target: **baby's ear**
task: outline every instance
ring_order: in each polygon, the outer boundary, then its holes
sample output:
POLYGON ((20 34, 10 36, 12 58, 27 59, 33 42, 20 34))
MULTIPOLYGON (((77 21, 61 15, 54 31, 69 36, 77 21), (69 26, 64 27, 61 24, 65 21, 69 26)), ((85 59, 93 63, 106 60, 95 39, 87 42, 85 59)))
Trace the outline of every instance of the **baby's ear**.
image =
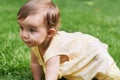
POLYGON ((54 28, 50 28, 48 31, 48 35, 52 37, 53 36, 56 34, 56 29, 54 28))

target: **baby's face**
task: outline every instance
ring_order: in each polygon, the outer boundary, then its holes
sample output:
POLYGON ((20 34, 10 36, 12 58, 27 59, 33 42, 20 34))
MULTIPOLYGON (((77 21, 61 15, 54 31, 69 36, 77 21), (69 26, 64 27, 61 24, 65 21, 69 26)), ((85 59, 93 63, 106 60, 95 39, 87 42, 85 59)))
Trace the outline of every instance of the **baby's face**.
POLYGON ((36 16, 28 16, 25 20, 21 21, 23 20, 18 20, 18 24, 20 25, 20 37, 23 41, 28 47, 32 47, 37 46, 44 42, 44 40, 45 40, 47 35, 47 31, 46 27, 45 27, 40 19, 41 18, 39 18, 36 16))

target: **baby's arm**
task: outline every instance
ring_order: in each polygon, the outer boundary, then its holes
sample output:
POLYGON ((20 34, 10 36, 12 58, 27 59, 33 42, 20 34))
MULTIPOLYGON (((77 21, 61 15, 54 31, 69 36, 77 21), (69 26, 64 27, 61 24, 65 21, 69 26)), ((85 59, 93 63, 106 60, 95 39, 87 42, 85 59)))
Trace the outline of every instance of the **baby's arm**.
POLYGON ((31 60, 30 65, 33 76, 34 80, 41 80, 42 74, 42 69, 39 63, 38 62, 37 58, 33 52, 31 52, 31 60))
POLYGON ((60 56, 55 56, 51 58, 47 61, 46 66, 46 72, 45 77, 46 79, 44 80, 57 80, 59 70, 60 62, 60 56))

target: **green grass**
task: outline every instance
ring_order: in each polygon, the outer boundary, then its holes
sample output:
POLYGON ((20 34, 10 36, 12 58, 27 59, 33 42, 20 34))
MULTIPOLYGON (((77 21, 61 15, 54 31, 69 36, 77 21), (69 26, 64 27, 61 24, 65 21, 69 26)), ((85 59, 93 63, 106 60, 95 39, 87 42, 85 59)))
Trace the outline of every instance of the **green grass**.
MULTIPOLYGON (((109 52, 114 59, 118 66, 120 67, 120 49, 119 51, 120 45, 120 11, 119 9, 120 5, 120 0, 74 0, 63 0, 65 1, 57 0, 52 0, 59 6, 61 13, 61 26, 60 30, 64 30, 68 32, 72 32, 79 31, 81 32, 90 34, 97 37, 103 42, 108 44, 109 46, 109 52)), ((0 0, 0 25, 1 23, 0 32, 0 80, 32 80, 30 68, 29 64, 30 60, 30 55, 29 50, 23 43, 20 39, 19 36, 19 30, 16 18, 17 12, 20 7, 21 6, 27 1, 25 0, 0 0)))

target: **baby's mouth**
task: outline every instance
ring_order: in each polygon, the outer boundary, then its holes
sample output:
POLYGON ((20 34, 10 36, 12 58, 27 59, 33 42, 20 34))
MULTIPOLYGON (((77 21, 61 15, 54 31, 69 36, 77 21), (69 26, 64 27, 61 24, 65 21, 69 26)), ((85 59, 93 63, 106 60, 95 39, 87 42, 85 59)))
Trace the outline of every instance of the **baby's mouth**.
POLYGON ((26 42, 24 43, 29 44, 31 42, 26 42))
POLYGON ((25 44, 30 44, 30 41, 25 41, 24 40, 25 44))

